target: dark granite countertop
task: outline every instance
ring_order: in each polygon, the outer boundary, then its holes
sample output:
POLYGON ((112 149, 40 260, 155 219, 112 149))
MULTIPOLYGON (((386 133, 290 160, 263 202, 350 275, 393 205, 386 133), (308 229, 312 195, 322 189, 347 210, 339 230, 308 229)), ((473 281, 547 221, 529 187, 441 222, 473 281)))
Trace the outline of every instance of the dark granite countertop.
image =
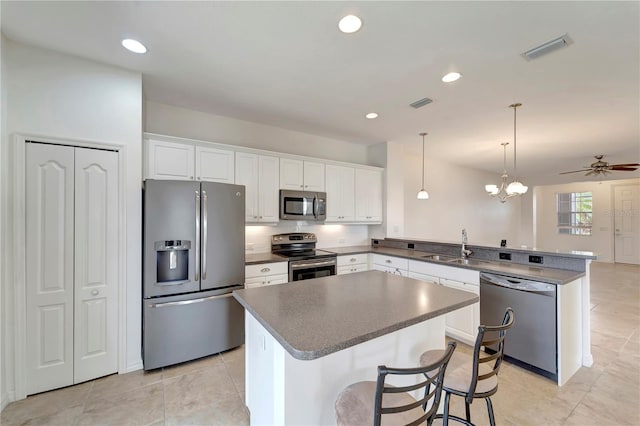
POLYGON ((332 276, 277 285, 234 291, 234 296, 274 337, 295 359, 312 360, 441 315, 479 301, 479 297, 471 293, 378 271, 368 271, 351 274, 332 276))
POLYGON ((432 263, 453 267, 477 270, 481 272, 496 273, 523 279, 535 280, 558 285, 566 284, 584 276, 584 272, 544 267, 536 267, 527 265, 496 261, 480 260, 470 264, 449 263, 445 261, 441 261, 423 258, 429 253, 414 250, 383 247, 359 246, 353 246, 351 247, 323 248, 323 250, 334 252, 340 255, 363 253, 372 253, 392 256, 432 263))

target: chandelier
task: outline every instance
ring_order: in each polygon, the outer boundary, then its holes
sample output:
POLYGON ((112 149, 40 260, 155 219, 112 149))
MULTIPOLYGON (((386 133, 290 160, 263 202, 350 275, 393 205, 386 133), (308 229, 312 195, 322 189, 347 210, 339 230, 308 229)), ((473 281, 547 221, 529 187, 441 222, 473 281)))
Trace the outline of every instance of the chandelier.
POLYGON ((507 184, 508 175, 506 169, 506 147, 509 143, 507 142, 502 143, 503 149, 503 171, 501 177, 501 183, 499 187, 496 185, 485 185, 485 189, 489 194, 490 196, 497 197, 502 204, 508 199, 514 196, 522 195, 527 192, 528 187, 519 182, 517 177, 516 148, 516 109, 522 105, 521 103, 516 103, 509 106, 514 112, 514 179, 511 183, 507 184))

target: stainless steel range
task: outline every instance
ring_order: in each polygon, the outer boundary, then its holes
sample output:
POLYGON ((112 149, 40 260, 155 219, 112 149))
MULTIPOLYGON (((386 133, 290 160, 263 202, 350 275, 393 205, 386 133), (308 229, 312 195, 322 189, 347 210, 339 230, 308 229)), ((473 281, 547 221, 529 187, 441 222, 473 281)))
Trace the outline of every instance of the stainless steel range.
POLYGON ((289 259, 289 274, 288 278, 290 282, 327 276, 336 275, 337 258, 337 254, 321 250, 315 248, 317 241, 315 234, 311 233, 286 233, 272 236, 271 248, 272 253, 289 259))

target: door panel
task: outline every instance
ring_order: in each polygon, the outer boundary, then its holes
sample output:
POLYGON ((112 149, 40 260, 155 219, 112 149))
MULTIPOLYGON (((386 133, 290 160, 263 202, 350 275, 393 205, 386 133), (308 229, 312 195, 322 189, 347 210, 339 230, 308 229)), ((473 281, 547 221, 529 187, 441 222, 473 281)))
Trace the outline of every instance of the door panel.
POLYGON ((203 198, 202 207, 202 243, 203 247, 202 258, 202 265, 201 290, 234 285, 243 285, 245 276, 245 224, 244 220, 245 202, 245 190, 244 186, 218 183, 210 183, 202 182, 202 189, 203 198), (206 216, 206 234, 205 231, 205 214, 206 216))
POLYGON ((115 152, 77 148, 75 157, 75 244, 76 248, 75 265, 75 284, 74 383, 79 383, 93 378, 115 373, 117 369, 117 286, 118 258, 117 240, 118 226, 118 160, 115 152))
POLYGON ((26 272, 27 348, 27 395, 73 384, 73 318, 74 212, 74 151, 73 147, 26 143, 26 251, 28 255, 26 272))
POLYGON ((635 264, 640 264, 640 217, 637 213, 640 209, 640 186, 636 185, 614 186, 615 206, 615 262, 635 264))

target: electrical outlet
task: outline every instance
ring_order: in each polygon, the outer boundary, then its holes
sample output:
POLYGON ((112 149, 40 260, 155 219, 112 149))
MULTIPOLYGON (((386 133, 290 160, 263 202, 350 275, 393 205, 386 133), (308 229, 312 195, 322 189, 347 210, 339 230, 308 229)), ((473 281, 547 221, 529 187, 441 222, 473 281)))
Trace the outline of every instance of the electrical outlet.
POLYGON ((499 259, 502 260, 511 260, 511 253, 499 253, 499 259))
POLYGON ((543 264, 543 256, 530 255, 529 258, 529 263, 543 264))

